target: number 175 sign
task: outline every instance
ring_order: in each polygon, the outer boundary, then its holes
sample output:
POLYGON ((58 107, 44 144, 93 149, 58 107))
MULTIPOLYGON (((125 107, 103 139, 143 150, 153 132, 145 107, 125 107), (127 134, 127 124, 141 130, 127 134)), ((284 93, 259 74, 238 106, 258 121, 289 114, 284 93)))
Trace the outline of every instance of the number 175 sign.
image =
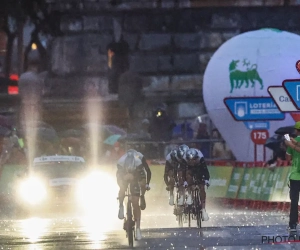
POLYGON ((261 145, 265 144, 267 139, 269 138, 269 134, 268 130, 252 130, 251 133, 251 140, 256 144, 261 145))

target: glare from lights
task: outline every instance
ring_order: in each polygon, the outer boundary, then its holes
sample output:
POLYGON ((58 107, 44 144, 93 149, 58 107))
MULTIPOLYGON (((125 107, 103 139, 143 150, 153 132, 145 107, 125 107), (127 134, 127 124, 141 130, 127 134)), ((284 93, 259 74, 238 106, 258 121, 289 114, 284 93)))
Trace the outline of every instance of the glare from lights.
POLYGON ((46 219, 34 218, 29 218, 31 219, 23 220, 21 225, 24 236, 29 239, 30 242, 33 243, 37 242, 41 237, 47 230, 47 227, 49 223, 46 219))
POLYGON ((43 200, 46 196, 46 190, 44 184, 39 179, 35 177, 31 177, 20 184, 20 190, 19 190, 21 198, 25 201, 32 205, 37 204, 43 200))
MULTIPOLYGON (((118 186, 115 180, 112 175, 106 172, 94 171, 80 182, 78 188, 78 201, 80 205, 83 209, 84 215, 88 216, 84 220, 84 224, 88 224, 90 229, 95 227, 90 224, 94 221, 99 221, 97 228, 97 231, 105 231, 112 230, 117 224, 122 222, 115 216, 118 211, 118 202, 116 198, 118 193, 118 186)), ((117 226, 121 228, 121 224, 117 226)))
POLYGON ((32 43, 31 48, 32 50, 36 50, 37 49, 37 45, 34 43, 32 43))

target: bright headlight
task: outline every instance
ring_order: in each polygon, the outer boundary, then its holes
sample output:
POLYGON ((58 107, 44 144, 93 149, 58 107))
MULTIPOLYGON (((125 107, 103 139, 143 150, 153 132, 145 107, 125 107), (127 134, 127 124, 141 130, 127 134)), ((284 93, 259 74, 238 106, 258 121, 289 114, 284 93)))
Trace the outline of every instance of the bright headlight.
POLYGON ((46 196, 46 189, 42 181, 35 177, 31 177, 20 184, 20 190, 19 192, 21 196, 24 200, 25 201, 33 205, 36 204, 37 204, 43 200, 46 196))
POLYGON ((95 171, 83 179, 78 183, 78 193, 77 193, 79 201, 84 207, 98 207, 105 202, 112 199, 116 200, 117 189, 116 182, 108 173, 95 171))

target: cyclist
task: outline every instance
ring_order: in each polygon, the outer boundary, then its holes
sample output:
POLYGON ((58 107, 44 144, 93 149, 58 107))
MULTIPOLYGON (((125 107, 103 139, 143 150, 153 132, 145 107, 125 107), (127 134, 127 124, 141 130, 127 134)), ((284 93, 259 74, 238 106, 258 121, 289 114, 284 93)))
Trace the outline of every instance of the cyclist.
POLYGON ((187 145, 183 144, 181 145, 180 145, 177 151, 176 158, 179 163, 178 167, 176 170, 176 174, 175 172, 177 187, 178 185, 179 198, 177 202, 178 205, 183 205, 184 203, 184 191, 186 186, 188 185, 186 181, 186 172, 187 166, 186 157, 186 153, 189 149, 189 147, 187 145))
MULTIPOLYGON (((169 204, 170 205, 174 205, 174 185, 178 186, 180 196, 178 200, 178 205, 183 205, 184 199, 183 190, 184 192, 183 183, 184 185, 184 180, 182 171, 185 167, 186 163, 184 159, 185 153, 189 148, 187 145, 183 144, 178 147, 179 148, 173 150, 167 155, 166 159, 164 175, 164 180, 167 187, 166 186, 167 191, 170 191, 169 204)), ((176 213, 176 211, 173 212, 176 213)))
MULTIPOLYGON (((186 175, 186 180, 189 186, 190 184, 192 188, 194 188, 196 183, 199 187, 200 191, 200 199, 202 207, 202 217, 203 221, 205 221, 210 220, 205 208, 206 198, 205 184, 208 188, 209 184, 210 175, 204 157, 201 151, 197 149, 193 148, 190 148, 186 153, 187 170, 186 175)), ((189 192, 188 199, 186 199, 191 201, 191 196, 189 192)))
POLYGON ((174 149, 166 156, 166 160, 164 174, 164 181, 167 187, 166 186, 166 190, 170 192, 169 203, 169 205, 173 206, 174 204, 174 192, 173 194, 175 183, 175 177, 176 169, 177 169, 179 165, 179 161, 177 159, 177 151, 178 150, 174 149))
POLYGON ((149 184, 151 179, 151 171, 148 165, 144 156, 139 152, 133 149, 129 149, 118 161, 117 166, 117 171, 116 175, 118 184, 120 188, 119 193, 119 213, 118 215, 119 219, 124 219, 124 209, 123 202, 125 197, 125 193, 129 184, 130 184, 130 191, 132 195, 132 200, 133 212, 136 225, 136 239, 139 240, 142 238, 140 227, 141 214, 141 210, 144 210, 146 207, 145 197, 144 197, 146 190, 150 190, 149 184), (138 204, 140 200, 140 205, 138 204))

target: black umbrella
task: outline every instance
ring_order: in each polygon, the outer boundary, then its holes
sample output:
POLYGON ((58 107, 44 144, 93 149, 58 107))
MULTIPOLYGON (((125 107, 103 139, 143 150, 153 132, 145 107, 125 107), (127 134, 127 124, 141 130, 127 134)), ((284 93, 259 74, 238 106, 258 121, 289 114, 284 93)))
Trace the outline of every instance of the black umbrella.
POLYGON ((295 130, 294 126, 286 126, 278 128, 275 132, 275 134, 280 135, 289 134, 291 136, 295 135, 295 130))
POLYGON ((280 145, 283 141, 283 137, 279 135, 273 135, 272 137, 268 138, 265 144, 264 145, 268 148, 274 151, 278 149, 279 147, 280 149, 280 145))
POLYGON ((38 127, 40 128, 36 128, 37 136, 39 139, 46 140, 50 142, 54 142, 58 141, 58 137, 56 131, 54 129, 42 127, 38 127))
POLYGON ((21 130, 21 135, 25 137, 27 136, 32 137, 32 136, 36 135, 37 139, 43 141, 43 140, 51 142, 55 142, 58 141, 58 137, 56 132, 53 128, 47 127, 28 127, 27 130, 28 135, 27 133, 26 135, 26 130, 21 130))

